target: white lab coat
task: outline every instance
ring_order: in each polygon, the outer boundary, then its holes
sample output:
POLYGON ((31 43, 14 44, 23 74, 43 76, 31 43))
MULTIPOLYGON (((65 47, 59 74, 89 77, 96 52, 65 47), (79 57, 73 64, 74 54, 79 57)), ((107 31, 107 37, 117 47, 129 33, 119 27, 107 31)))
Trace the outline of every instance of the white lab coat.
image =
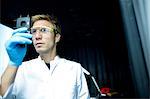
POLYGON ((16 78, 13 84, 8 90, 4 96, 4 99, 90 99, 89 93, 85 77, 80 64, 75 62, 64 59, 57 56, 56 56, 54 60, 52 61, 50 61, 50 71, 44 62, 40 57, 37 58, 23 63, 19 68, 17 73, 16 78))

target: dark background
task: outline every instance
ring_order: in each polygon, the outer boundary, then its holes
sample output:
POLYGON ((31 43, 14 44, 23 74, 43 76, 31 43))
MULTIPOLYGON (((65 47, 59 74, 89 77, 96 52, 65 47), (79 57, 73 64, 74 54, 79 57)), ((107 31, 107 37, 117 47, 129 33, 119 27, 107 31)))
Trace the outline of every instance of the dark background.
MULTIPOLYGON (((16 26, 15 20, 21 15, 24 17, 28 15, 41 14, 53 14, 58 17, 62 27, 62 39, 59 45, 58 50, 59 55, 68 59, 76 61, 81 63, 83 67, 93 74, 100 88, 105 86, 109 87, 114 91, 118 92, 120 97, 135 97, 134 88, 133 90, 130 68, 128 60, 128 54, 126 46, 126 42, 124 37, 124 33, 118 0, 60 0, 41 0, 43 1, 35 0, 1 0, 1 23, 8 26, 12 28, 16 26)), ((88 77, 88 84, 91 96, 96 96, 97 94, 96 88, 94 86, 92 81, 88 77)), ((32 50, 33 46, 29 46, 28 52, 24 60, 26 60, 33 58, 38 54, 32 50)))

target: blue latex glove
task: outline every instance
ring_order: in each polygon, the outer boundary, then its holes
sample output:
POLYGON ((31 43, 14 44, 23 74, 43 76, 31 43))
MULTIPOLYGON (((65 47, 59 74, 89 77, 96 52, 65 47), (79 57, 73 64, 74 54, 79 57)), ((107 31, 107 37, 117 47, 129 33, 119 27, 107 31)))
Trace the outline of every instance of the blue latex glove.
POLYGON ((22 64, 23 59, 25 56, 27 49, 27 44, 31 44, 33 42, 29 39, 32 38, 32 35, 28 33, 27 32, 27 28, 23 27, 24 28, 20 28, 13 31, 12 36, 6 43, 5 47, 6 47, 7 52, 10 59, 9 64, 10 65, 18 67, 22 64))

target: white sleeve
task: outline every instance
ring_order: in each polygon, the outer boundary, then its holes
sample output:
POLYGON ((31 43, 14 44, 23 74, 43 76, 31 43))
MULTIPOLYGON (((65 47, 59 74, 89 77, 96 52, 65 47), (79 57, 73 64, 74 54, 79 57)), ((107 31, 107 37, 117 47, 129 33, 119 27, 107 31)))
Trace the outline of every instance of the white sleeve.
MULTIPOLYGON (((15 97, 12 95, 13 91, 13 87, 14 83, 12 83, 8 88, 4 95, 2 97, 0 94, 0 99, 16 99, 12 97, 15 97)), ((1 85, 1 81, 0 79, 0 83, 1 85)))
POLYGON ((89 91, 88 88, 86 79, 84 74, 82 70, 82 68, 80 65, 80 70, 78 72, 78 95, 79 99, 90 99, 89 91))
POLYGON ((20 89, 21 87, 23 79, 22 81, 23 76, 22 73, 23 72, 21 68, 19 66, 19 68, 16 75, 14 82, 14 83, 11 84, 7 90, 2 98, 3 99, 17 99, 15 98, 16 96, 17 91, 18 85, 20 89))
POLYGON ((1 95, 0 99, 15 99, 13 93, 13 84, 11 84, 7 90, 3 97, 1 95))

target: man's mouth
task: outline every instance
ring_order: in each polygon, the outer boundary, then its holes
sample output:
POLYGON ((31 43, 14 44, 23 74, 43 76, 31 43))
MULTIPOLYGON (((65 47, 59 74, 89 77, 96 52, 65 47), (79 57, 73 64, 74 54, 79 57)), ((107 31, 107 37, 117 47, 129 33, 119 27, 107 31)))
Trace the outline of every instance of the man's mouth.
POLYGON ((42 43, 36 43, 36 45, 40 44, 44 44, 42 43))
POLYGON ((45 43, 36 43, 36 46, 40 46, 45 43))

